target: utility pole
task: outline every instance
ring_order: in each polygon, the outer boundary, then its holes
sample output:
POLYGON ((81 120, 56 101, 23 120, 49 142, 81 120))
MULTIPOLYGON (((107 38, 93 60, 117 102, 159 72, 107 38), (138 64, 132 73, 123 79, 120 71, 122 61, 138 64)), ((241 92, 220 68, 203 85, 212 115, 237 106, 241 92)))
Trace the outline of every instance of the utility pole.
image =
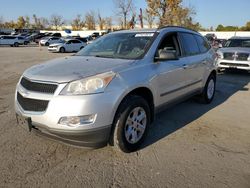
POLYGON ((141 28, 143 28, 143 18, 142 9, 140 7, 140 12, 139 17, 141 28))

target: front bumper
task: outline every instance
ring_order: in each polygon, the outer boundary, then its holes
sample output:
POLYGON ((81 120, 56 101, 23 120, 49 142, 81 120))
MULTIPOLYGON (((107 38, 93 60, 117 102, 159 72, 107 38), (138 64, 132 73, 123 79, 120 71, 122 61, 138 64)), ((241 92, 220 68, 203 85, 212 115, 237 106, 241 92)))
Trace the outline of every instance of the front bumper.
POLYGON ((250 71, 250 61, 240 61, 232 60, 218 59, 217 62, 217 68, 220 69, 237 69, 246 70, 250 71))
POLYGON ((111 129, 111 125, 105 126, 100 128, 94 129, 87 131, 88 130, 78 131, 61 130, 53 129, 49 128, 48 126, 32 122, 31 118, 26 118, 26 125, 23 120, 20 120, 24 118, 17 114, 17 116, 16 114, 18 124, 27 130, 28 130, 29 128, 30 132, 37 134, 36 135, 44 137, 64 143, 71 145, 83 147, 90 147, 95 148, 105 146, 108 142, 111 129))
POLYGON ((59 95, 60 91, 64 88, 66 84, 59 84, 57 89, 54 94, 47 94, 29 91, 24 88, 19 84, 17 86, 15 100, 15 110, 18 116, 24 117, 30 120, 32 129, 31 130, 51 138, 55 139, 71 144, 81 146, 89 146, 93 147, 107 142, 109 138, 111 127, 112 124, 121 90, 117 90, 116 92, 106 92, 98 94, 74 96, 65 96, 59 95), (41 112, 27 111, 24 110, 17 100, 17 92, 25 98, 31 99, 44 100, 48 100, 49 102, 46 110, 41 112), (74 116, 81 116, 90 115, 92 114, 96 114, 95 120, 93 123, 81 125, 74 127, 66 126, 68 125, 59 124, 59 120, 63 117, 74 116))
POLYGON ((55 47, 57 48, 52 47, 48 47, 48 51, 51 52, 59 52, 59 48, 55 47))

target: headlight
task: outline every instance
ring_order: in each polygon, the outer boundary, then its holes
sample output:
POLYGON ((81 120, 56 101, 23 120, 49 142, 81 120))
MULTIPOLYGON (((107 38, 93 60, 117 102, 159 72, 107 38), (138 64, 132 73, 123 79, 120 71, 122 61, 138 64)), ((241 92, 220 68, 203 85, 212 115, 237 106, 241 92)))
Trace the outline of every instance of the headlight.
POLYGON ((61 92, 60 94, 63 95, 76 95, 91 94, 104 92, 104 91, 107 86, 111 81, 115 75, 115 73, 111 72, 106 72, 108 73, 99 74, 94 76, 79 80, 71 82, 68 84, 66 86, 61 92))
POLYGON ((217 52, 216 55, 217 55, 217 59, 223 59, 223 53, 221 52, 217 52))

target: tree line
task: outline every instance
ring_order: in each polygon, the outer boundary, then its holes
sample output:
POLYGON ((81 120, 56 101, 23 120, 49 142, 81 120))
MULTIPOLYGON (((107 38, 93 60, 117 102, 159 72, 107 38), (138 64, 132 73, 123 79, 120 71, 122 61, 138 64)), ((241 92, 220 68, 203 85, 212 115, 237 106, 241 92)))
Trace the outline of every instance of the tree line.
MULTIPOLYGON (((147 4, 147 7, 139 13, 134 3, 134 0, 112 0, 115 8, 115 16, 111 17, 103 17, 99 11, 95 11, 91 10, 83 15, 77 14, 75 18, 68 22, 60 15, 55 14, 50 16, 49 18, 39 17, 35 14, 30 17, 28 16, 19 16, 16 21, 4 21, 3 17, 0 17, 0 28, 12 28, 21 29, 25 28, 30 29, 52 29, 56 30, 61 29, 66 25, 71 25, 72 30, 82 30, 83 27, 89 30, 94 30, 98 26, 100 30, 106 29, 110 29, 114 26, 113 24, 114 20, 116 24, 121 29, 134 28, 135 24, 140 24, 142 28, 145 24, 150 28, 166 26, 171 25, 177 26, 181 26, 196 30, 205 30, 199 23, 194 20, 196 13, 194 7, 187 7, 183 5, 183 0, 145 0, 147 4)), ((217 25, 216 31, 234 31, 239 30, 250 31, 250 21, 245 26, 241 27, 217 25)))
POLYGON ((240 27, 236 26, 224 26, 221 24, 217 26, 216 31, 250 31, 250 21, 248 22, 243 26, 240 27))

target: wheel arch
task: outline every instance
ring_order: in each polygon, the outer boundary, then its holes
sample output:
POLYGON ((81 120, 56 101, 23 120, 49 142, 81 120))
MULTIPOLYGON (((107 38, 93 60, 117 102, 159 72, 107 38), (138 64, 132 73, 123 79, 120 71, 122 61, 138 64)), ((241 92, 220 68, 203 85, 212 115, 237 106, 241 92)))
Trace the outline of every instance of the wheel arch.
POLYGON ((116 110, 115 114, 113 118, 113 123, 114 121, 116 116, 123 101, 127 99, 130 96, 134 95, 139 96, 143 98, 148 102, 150 109, 150 114, 151 116, 150 121, 153 122, 154 118, 154 97, 152 91, 147 87, 141 86, 143 87, 138 87, 133 89, 125 94, 122 99, 123 100, 120 100, 119 104, 116 110))

